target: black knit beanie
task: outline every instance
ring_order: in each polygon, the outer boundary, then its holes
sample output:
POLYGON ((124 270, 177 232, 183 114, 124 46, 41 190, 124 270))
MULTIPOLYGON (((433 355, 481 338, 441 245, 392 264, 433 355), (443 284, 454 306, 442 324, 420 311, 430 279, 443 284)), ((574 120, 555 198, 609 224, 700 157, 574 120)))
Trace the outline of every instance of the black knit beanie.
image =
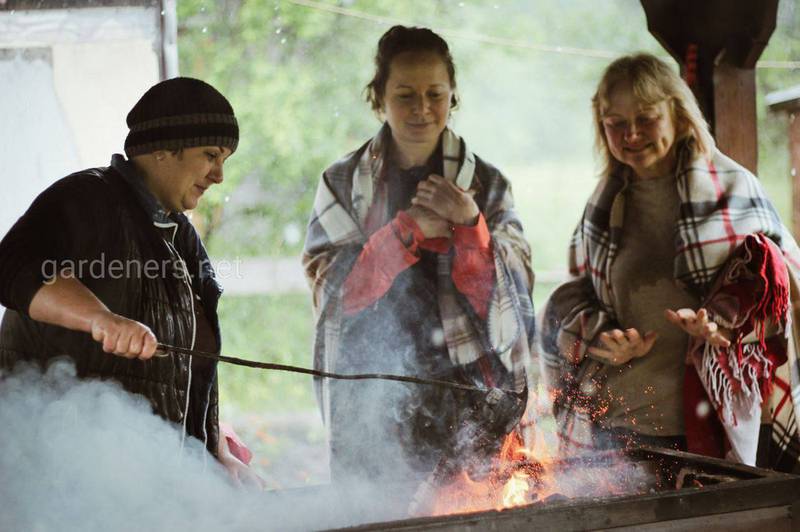
POLYGON ((128 114, 126 121, 130 130, 125 141, 125 152, 128 157, 149 153, 159 150, 172 150, 200 146, 223 146, 235 151, 238 143, 239 129, 232 107, 226 98, 212 86, 198 79, 179 77, 160 82, 152 87, 141 97, 128 114))

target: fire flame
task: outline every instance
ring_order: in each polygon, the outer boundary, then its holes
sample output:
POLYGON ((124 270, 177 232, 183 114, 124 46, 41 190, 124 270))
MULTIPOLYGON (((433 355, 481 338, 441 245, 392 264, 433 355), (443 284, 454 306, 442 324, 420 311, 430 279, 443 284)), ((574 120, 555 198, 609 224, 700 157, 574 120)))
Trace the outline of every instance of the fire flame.
POLYGON ((530 488, 527 479, 527 474, 517 471, 512 474, 512 477, 503 488, 502 499, 502 508, 509 508, 524 505, 528 503, 527 494, 530 488))
POLYGON ((653 475, 647 464, 630 463, 622 454, 601 455, 604 459, 602 467, 598 466, 578 467, 570 470, 567 476, 564 471, 564 457, 558 455, 555 447, 537 438, 533 446, 535 452, 523 445, 522 438, 515 432, 505 439, 501 450, 491 461, 488 468, 472 473, 462 469, 427 485, 427 491, 418 499, 426 502, 413 508, 412 515, 444 515, 492 510, 500 511, 534 503, 576 497, 619 495, 629 493, 646 493, 654 488, 653 475))
POLYGON ((521 437, 516 432, 507 436, 498 455, 494 458, 490 472, 482 480, 474 480, 465 470, 460 473, 453 481, 438 490, 436 500, 432 508, 432 514, 465 513, 490 509, 501 510, 526 505, 549 494, 551 482, 543 464, 534 458, 534 453, 524 447, 521 437))

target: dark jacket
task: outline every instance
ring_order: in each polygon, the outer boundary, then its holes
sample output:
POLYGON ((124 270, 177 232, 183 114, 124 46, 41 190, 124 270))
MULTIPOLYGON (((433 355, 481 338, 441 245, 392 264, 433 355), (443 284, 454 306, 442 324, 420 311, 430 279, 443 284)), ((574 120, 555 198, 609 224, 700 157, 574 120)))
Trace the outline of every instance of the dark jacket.
POLYGON ((131 392, 146 396, 156 413, 170 421, 183 424, 187 392, 190 397, 186 422, 187 433, 205 442, 209 450, 216 455, 218 436, 218 397, 215 364, 196 360, 190 364, 189 356, 173 354, 145 361, 131 360, 103 352, 102 347, 87 334, 35 321, 27 315, 31 300, 41 285, 66 266, 113 312, 148 325, 161 343, 187 348, 195 347, 198 314, 207 317, 219 350, 220 342, 217 306, 221 291, 201 240, 187 218, 181 214, 167 215, 147 190, 131 164, 116 154, 109 167, 84 170, 59 180, 41 194, 0 243, 0 304, 7 307, 0 329, 0 368, 10 368, 19 360, 37 361, 44 366, 55 357, 66 356, 75 361, 79 378, 111 378, 131 392))

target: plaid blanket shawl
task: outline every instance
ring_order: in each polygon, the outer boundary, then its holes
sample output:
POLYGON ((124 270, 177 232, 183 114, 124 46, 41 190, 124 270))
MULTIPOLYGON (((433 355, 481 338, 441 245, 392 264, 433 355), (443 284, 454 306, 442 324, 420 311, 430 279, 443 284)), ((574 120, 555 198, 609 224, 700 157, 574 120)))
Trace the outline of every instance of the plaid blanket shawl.
MULTIPOLYGON (((486 219, 492 240, 496 279, 485 321, 477 318, 465 298, 457 292, 451 277, 452 253, 438 255, 438 304, 447 349, 453 364, 466 365, 485 355, 496 356, 512 375, 515 389, 522 392, 526 385, 525 366, 529 359, 533 339, 534 315, 531 294, 533 283, 529 246, 524 237, 521 225, 514 211, 510 185, 501 173, 472 154, 462 139, 448 128, 442 134, 441 144, 444 176, 463 189, 476 189, 475 201, 486 219)), ((367 213, 380 194, 373 194, 382 178, 391 132, 385 125, 373 139, 326 170, 318 187, 305 243, 303 263, 312 291, 316 323, 314 349, 314 367, 328 372, 346 368, 337 368, 342 320, 342 285, 373 230, 379 227, 366 227, 367 213)), ((324 419, 330 419, 328 390, 324 379, 314 382, 324 419)), ((382 223, 390 221, 386 212, 382 223)))
MULTIPOLYGON (((624 173, 602 179, 589 200, 571 241, 569 257, 571 280, 556 289, 547 303, 543 315, 540 361, 543 377, 551 392, 563 452, 581 452, 592 448, 592 425, 603 413, 595 399, 605 372, 605 365, 587 356, 586 349, 600 332, 619 327, 612 303, 611 269, 620 244, 623 224, 625 192, 630 176, 624 173)), ((712 158, 691 160, 686 150, 680 150, 676 183, 681 204, 675 230, 674 278, 695 293, 705 306, 716 276, 748 235, 762 234, 780 247, 793 278, 800 272, 800 251, 755 177, 748 171, 718 151, 712 158)), ((789 319, 784 328, 789 349, 789 362, 778 373, 776 384, 786 394, 793 395, 795 405, 800 397, 800 375, 792 347, 798 338, 794 331, 797 320, 789 319)), ((722 415, 722 421, 732 445, 741 444, 738 460, 751 462, 755 459, 750 440, 758 437, 745 424, 734 420, 732 415, 722 415)), ((727 383, 705 378, 706 391, 719 413, 732 413, 731 396, 719 393, 727 383)), ((784 396, 782 405, 784 437, 780 444, 784 448, 795 445, 793 413, 784 396)), ((717 351, 706 349, 703 356, 693 358, 698 374, 707 376, 717 351)), ((736 396, 739 413, 760 405, 762 397, 757 393, 740 402, 745 393, 736 396)), ((724 325, 724 318, 709 308, 711 318, 724 325)), ((739 367, 729 373, 736 379, 746 372, 739 367)), ((792 302, 800 301, 796 290, 791 292, 792 302)), ((740 363, 738 357, 730 357, 730 364, 740 363)))

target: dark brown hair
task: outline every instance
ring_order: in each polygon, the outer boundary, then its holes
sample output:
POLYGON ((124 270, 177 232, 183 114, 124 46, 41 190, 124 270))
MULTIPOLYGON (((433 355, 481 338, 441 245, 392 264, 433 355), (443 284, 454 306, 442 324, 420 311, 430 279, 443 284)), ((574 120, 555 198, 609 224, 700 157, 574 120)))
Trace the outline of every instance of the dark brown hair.
POLYGON ((373 79, 365 86, 366 99, 376 113, 382 109, 383 97, 390 72, 391 61, 398 55, 407 52, 429 52, 438 55, 444 63, 447 69, 453 91, 451 98, 451 108, 455 108, 459 102, 456 92, 455 66, 448 45, 444 39, 430 29, 397 25, 389 29, 380 39, 374 61, 376 67, 373 79))

